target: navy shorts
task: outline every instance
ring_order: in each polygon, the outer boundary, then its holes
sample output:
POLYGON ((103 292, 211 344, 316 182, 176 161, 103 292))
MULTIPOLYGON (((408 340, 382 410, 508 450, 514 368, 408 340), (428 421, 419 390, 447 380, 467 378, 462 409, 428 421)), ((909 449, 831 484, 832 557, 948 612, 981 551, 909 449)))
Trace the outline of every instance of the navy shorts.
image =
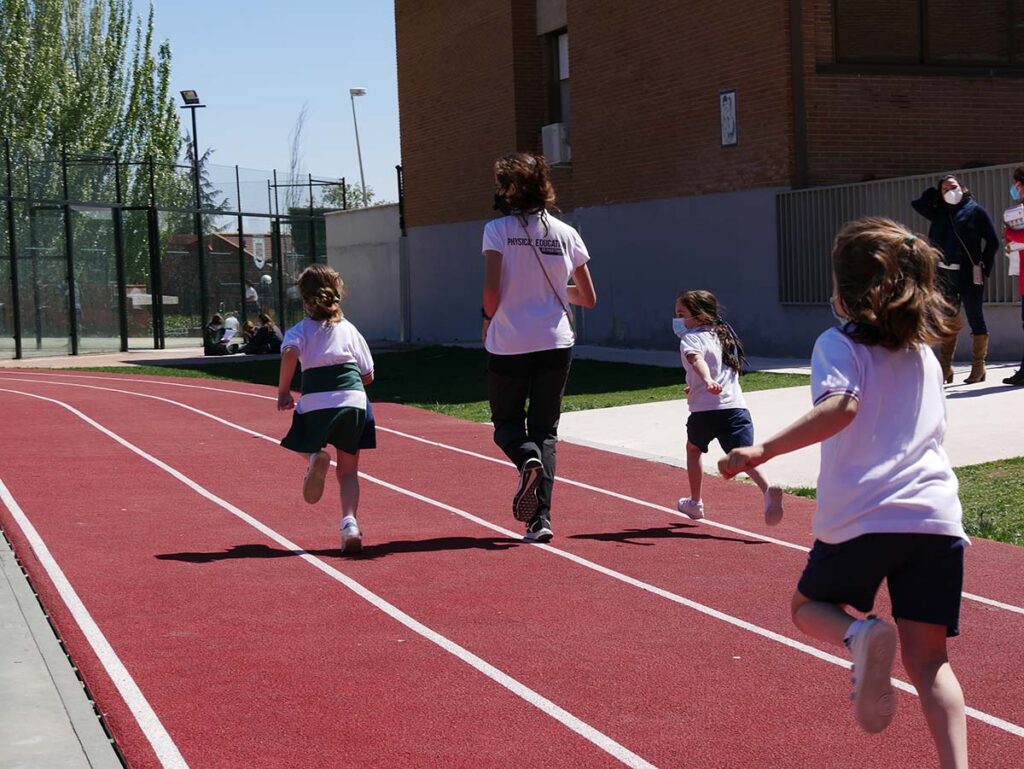
POLYGON ((946 626, 949 637, 959 635, 959 619, 966 541, 958 537, 931 534, 886 533, 863 535, 842 543, 828 544, 816 539, 798 585, 799 593, 811 600, 852 606, 864 613, 868 613, 883 579, 887 580, 893 618, 946 626))
POLYGON ((724 409, 719 410, 692 412, 687 420, 687 438, 689 442, 700 448, 702 453, 707 453, 711 440, 717 439, 723 451, 728 452, 735 448, 753 445, 754 435, 751 417, 748 409, 724 409))

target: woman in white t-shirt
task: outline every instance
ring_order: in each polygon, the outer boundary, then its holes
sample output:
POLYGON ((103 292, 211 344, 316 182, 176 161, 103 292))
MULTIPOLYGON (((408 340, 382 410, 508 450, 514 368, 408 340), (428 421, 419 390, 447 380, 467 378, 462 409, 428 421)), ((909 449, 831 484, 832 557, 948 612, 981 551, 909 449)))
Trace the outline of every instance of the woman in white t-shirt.
MULTIPOLYGON (((707 290, 681 291, 676 300, 673 328, 680 340, 680 355, 686 375, 688 409, 686 459, 691 496, 678 499, 677 510, 695 520, 705 518, 702 496, 703 469, 701 459, 712 441, 717 439, 723 451, 754 444, 753 424, 738 380, 745 363, 743 347, 732 327, 721 318, 717 298, 707 290)), ((746 471, 764 495, 764 517, 767 525, 777 525, 783 518, 783 491, 780 486, 770 484, 760 470, 752 468, 746 471)))
POLYGON ((876 618, 855 619, 846 606, 868 613, 883 579, 887 581, 905 667, 918 694, 942 767, 967 767, 965 700, 947 657, 947 637, 958 635, 964 549, 968 542, 963 528, 957 481, 942 446, 946 425, 942 367, 928 346, 955 339, 960 321, 935 285, 939 252, 898 224, 887 219, 867 218, 849 224, 838 234, 832 251, 833 285, 832 309, 843 326, 827 330, 816 341, 812 359, 812 410, 763 444, 734 450, 719 463, 727 478, 777 456, 821 441, 821 464, 813 526, 815 542, 791 604, 793 620, 800 629, 820 640, 848 647, 853 658, 855 716, 866 731, 877 732, 888 726, 897 702, 890 680, 897 634, 891 625, 876 618))
POLYGON ((355 326, 344 318, 340 304, 345 289, 340 275, 327 265, 315 264, 306 268, 298 279, 298 287, 308 316, 287 331, 282 342, 278 392, 278 410, 294 409, 291 428, 280 444, 284 447, 308 456, 308 465, 303 487, 304 500, 312 505, 321 498, 330 461, 329 454, 323 450, 329 443, 337 448, 337 478, 340 484, 341 518, 341 549, 344 554, 359 553, 362 547, 362 533, 356 518, 359 499, 358 464, 367 424, 368 403, 364 387, 374 380, 374 363, 368 345, 355 326), (296 405, 291 392, 291 384, 297 364, 301 364, 301 397, 296 405))
POLYGON ((594 307, 597 298, 587 264, 590 255, 576 230, 549 214, 556 200, 545 158, 525 152, 505 156, 495 163, 495 207, 505 215, 486 224, 482 248, 485 259, 482 337, 488 354, 488 388, 495 442, 517 466, 521 478, 513 499, 513 515, 528 526, 524 540, 543 542, 551 540, 551 498, 556 466, 556 443, 562 396, 568 375, 576 336, 568 305, 594 307))

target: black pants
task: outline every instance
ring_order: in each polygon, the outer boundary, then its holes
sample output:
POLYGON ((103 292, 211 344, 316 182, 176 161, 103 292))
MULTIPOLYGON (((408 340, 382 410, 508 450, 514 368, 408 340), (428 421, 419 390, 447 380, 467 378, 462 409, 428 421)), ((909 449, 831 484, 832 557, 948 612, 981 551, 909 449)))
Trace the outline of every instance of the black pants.
POLYGON ((549 519, 556 465, 556 444, 562 397, 571 365, 572 348, 561 348, 517 355, 488 355, 488 388, 495 442, 519 469, 531 457, 541 458, 544 470, 543 478, 538 488, 538 515, 549 519))
POLYGON ((972 271, 961 266, 961 270, 948 270, 940 267, 937 271, 939 275, 939 286, 944 296, 956 309, 958 313, 962 304, 972 335, 982 335, 988 333, 983 312, 983 301, 984 285, 974 285, 972 271))

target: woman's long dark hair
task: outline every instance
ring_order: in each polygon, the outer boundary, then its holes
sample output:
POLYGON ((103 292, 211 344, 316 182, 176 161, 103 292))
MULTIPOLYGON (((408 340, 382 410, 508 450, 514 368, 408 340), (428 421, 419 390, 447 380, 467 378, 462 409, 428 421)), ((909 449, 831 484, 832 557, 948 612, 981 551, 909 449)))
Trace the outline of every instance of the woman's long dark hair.
POLYGON ((721 316, 718 300, 711 292, 704 290, 690 290, 679 293, 677 299, 690 313, 693 318, 700 320, 702 324, 710 326, 720 341, 723 363, 741 374, 746 364, 744 347, 733 329, 721 316))

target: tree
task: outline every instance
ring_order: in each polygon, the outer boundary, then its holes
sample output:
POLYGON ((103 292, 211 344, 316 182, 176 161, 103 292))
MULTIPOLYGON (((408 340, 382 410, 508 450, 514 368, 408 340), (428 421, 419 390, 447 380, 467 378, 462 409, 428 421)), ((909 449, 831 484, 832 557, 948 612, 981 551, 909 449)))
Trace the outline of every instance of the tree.
POLYGON ((353 184, 339 183, 338 185, 325 188, 322 198, 324 205, 329 207, 355 209, 383 205, 388 205, 391 201, 384 201, 374 202, 375 192, 371 186, 367 185, 364 197, 362 187, 353 184))
MULTIPOLYGON (((85 161, 69 167, 69 182, 73 199, 114 200, 114 158, 137 161, 153 159, 153 179, 146 164, 125 162, 121 167, 122 196, 131 202, 148 201, 151 183, 160 198, 177 202, 188 191, 187 180, 175 167, 181 147, 179 116, 170 93, 171 50, 166 41, 153 50, 154 12, 151 4, 146 21, 132 16, 130 0, 0 0, 0 137, 10 139, 17 183, 24 187, 30 179, 35 197, 63 198, 60 164, 55 162, 61 153, 85 161)), ((133 244, 139 239, 126 232, 129 275, 145 272, 148 256, 133 244)))

